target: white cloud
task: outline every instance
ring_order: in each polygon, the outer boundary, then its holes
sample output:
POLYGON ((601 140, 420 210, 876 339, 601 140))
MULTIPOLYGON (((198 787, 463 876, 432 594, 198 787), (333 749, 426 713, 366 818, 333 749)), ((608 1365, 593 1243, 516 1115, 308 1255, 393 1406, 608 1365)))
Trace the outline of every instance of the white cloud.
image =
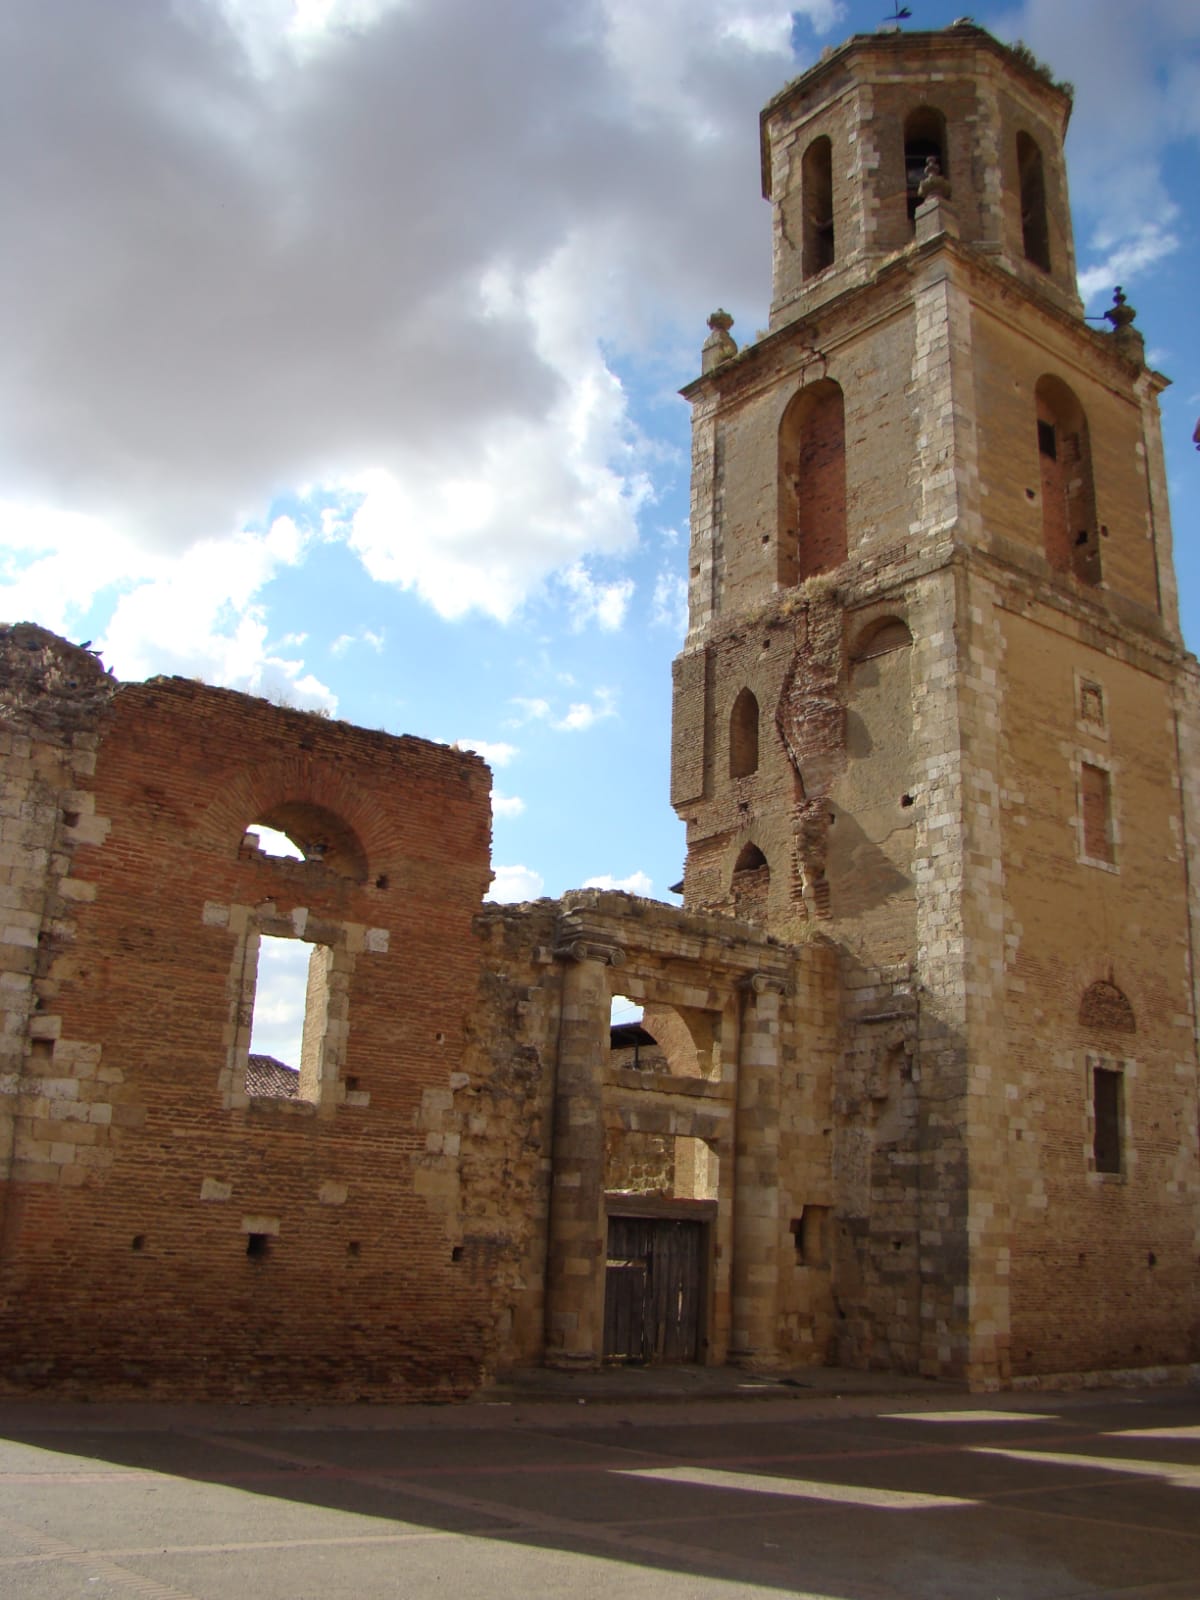
POLYGON ((539 898, 543 894, 544 880, 541 874, 522 865, 503 866, 498 864, 494 869, 494 879, 489 893, 485 898, 490 901, 504 903, 518 903, 539 898))
POLYGON ((1179 248, 1180 238, 1170 225, 1178 215, 1177 208, 1168 206, 1161 220, 1142 221, 1116 236, 1110 227, 1094 235, 1089 244, 1090 251, 1107 252, 1101 261, 1079 272, 1078 283, 1081 297, 1089 302, 1097 295, 1110 295, 1115 285, 1134 281, 1139 274, 1175 252, 1179 248))
POLYGON ((510 796, 498 791, 493 791, 492 798, 492 805, 493 815, 498 818, 512 819, 523 814, 526 808, 524 800, 517 796, 510 796))
POLYGON ((511 703, 518 708, 519 715, 510 720, 513 726, 520 726, 528 722, 549 720, 552 710, 550 703, 546 699, 538 697, 514 697, 511 703))
POLYGON ((571 732, 586 731, 599 721, 616 715, 615 698, 611 690, 598 688, 592 701, 573 703, 563 717, 553 722, 556 731, 571 732))
POLYGON ((470 739, 454 740, 455 747, 471 751, 479 755, 494 768, 508 766, 519 753, 517 746, 507 742, 470 739))
POLYGON ((337 698, 312 672, 305 672, 303 658, 281 655, 295 635, 271 642, 265 612, 255 598, 280 566, 297 560, 302 546, 291 520, 281 517, 265 535, 248 533, 197 542, 180 555, 145 558, 138 564, 139 577, 120 594, 99 643, 105 662, 124 680, 139 679, 158 672, 196 677, 301 707, 336 712, 337 698))
POLYGON ((384 630, 373 631, 364 627, 350 633, 342 633, 334 639, 329 648, 332 656, 340 658, 354 645, 363 644, 377 654, 381 653, 386 637, 384 630))
POLYGON ((572 625, 577 631, 593 620, 605 631, 615 631, 622 625, 635 587, 634 580, 627 578, 607 583, 595 581, 582 562, 577 562, 560 574, 561 582, 568 592, 572 625))
MULTIPOLYGON (((97 7, 93 0, 8 0, 0 81, 11 129, 0 158, 12 171, 0 308, 6 356, 0 375, 0 499, 44 509, 41 553, 25 562, 32 613, 53 626, 128 585, 173 583, 167 564, 264 516, 275 496, 307 485, 340 499, 324 516, 327 536, 346 539, 374 578, 412 590, 446 618, 477 611, 507 620, 557 572, 567 573, 581 619, 609 629, 623 622, 630 580, 595 578, 593 560, 630 553, 647 493, 646 462, 611 355, 699 337, 716 300, 763 302, 767 288, 766 216, 755 194, 754 110, 791 71, 788 7, 763 0, 596 0, 556 27, 541 6, 446 0, 429 7, 373 0, 194 0, 189 6, 97 7), (712 228, 713 195, 723 197, 723 226, 712 228), (85 520, 96 534, 75 561, 85 520)), ((835 14, 828 0, 801 8, 824 26, 835 14)), ((199 649, 216 673, 229 643, 199 649)))
POLYGON ((618 879, 609 874, 599 875, 586 879, 583 887, 621 891, 640 896, 649 896, 653 886, 651 878, 638 869, 624 878, 618 879))
POLYGON ((989 24, 1006 38, 1021 37, 1056 72, 1073 81, 1077 92, 1067 147, 1077 224, 1091 218, 1094 231, 1079 251, 1081 292, 1087 299, 1121 282, 1127 286, 1180 247, 1173 225, 1176 208, 1167 191, 1162 165, 1170 143, 1200 136, 1200 77, 1195 48, 1200 39, 1200 12, 1190 0, 1142 0, 1134 16, 1125 0, 1089 0, 1086 5, 1058 0, 1027 0, 989 24))
POLYGON ((681 636, 686 632, 688 617, 688 588, 686 580, 676 573, 663 568, 657 575, 654 589, 652 620, 655 626, 662 626, 681 636))

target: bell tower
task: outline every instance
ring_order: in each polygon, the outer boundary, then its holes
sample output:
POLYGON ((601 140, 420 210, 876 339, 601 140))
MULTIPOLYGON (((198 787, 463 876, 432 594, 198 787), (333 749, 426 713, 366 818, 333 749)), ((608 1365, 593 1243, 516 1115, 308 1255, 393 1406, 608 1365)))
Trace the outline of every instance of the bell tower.
POLYGON ((963 20, 940 32, 855 36, 779 93, 761 113, 763 191, 773 208, 774 282, 769 331, 739 351, 726 313, 713 314, 700 377, 683 391, 694 409, 688 637, 674 668, 672 803, 687 825, 685 904, 749 920, 790 941, 826 936, 843 950, 843 1081, 830 1091, 843 1359, 964 1375, 976 1381, 1193 1358, 1198 1297, 1189 1263, 1198 1207, 1194 966, 1197 676, 1179 633, 1157 398, 1167 381, 1152 371, 1119 290, 1106 332, 1087 326, 1078 296, 1063 147, 1071 92, 1030 56, 963 20), (1149 1256, 1162 1308, 1149 1335, 1143 1294, 1149 1256), (1162 1146, 1163 1118, 1191 1133, 1162 1146))

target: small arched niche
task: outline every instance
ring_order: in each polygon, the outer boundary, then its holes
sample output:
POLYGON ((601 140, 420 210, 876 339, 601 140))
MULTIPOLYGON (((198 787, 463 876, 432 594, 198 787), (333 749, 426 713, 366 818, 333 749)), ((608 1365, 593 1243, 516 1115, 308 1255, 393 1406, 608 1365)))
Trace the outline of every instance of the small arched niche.
POLYGON ((1038 448, 1044 549, 1052 570, 1071 573, 1082 582, 1092 585, 1101 582, 1101 565, 1090 439, 1086 415, 1075 393, 1058 377, 1046 374, 1038 380, 1035 391, 1037 444, 1038 448))
POLYGON ((927 162, 931 157, 935 159, 942 174, 947 175, 946 128, 944 115, 935 107, 924 105, 911 111, 904 122, 904 149, 907 211, 910 225, 914 227, 917 208, 921 204, 919 190, 925 174, 927 162))
POLYGON ((780 423, 778 461, 778 581, 789 587, 841 565, 847 554, 845 433, 843 392, 836 381, 824 378, 800 390, 788 404, 780 423))
POLYGON ((1113 982, 1101 980, 1091 984, 1082 994, 1078 1019, 1081 1026, 1095 1032, 1110 1033, 1117 1032, 1136 1033, 1136 1019, 1132 1006, 1123 992, 1113 982))
POLYGON ((907 624, 900 617, 888 616, 874 620, 864 628, 851 651, 851 660, 855 665, 912 645, 912 636, 907 624))
POLYGON ((743 687, 736 697, 730 714, 729 737, 729 770, 731 778, 740 778, 752 775, 757 771, 759 762, 759 707, 756 697, 749 688, 743 687))
POLYGON ((1017 157, 1020 198, 1023 253, 1026 259, 1045 273, 1051 272, 1051 260, 1043 158, 1041 148, 1029 133, 1022 131, 1017 134, 1017 157))
POLYGON ((368 870, 366 853, 354 829, 334 812, 314 803, 299 801, 285 801, 268 808, 253 821, 243 836, 240 853, 244 856, 265 856, 279 859, 289 855, 309 864, 316 864, 354 882, 365 882, 368 870), (285 839, 294 847, 290 853, 284 846, 285 839))
POLYGON ((803 208, 802 270, 804 279, 809 279, 834 264, 835 256, 832 149, 830 137, 822 135, 812 141, 804 152, 801 169, 803 208))
POLYGON ((735 915, 741 919, 761 924, 766 920, 770 881, 769 865, 763 852, 754 843, 748 843, 741 850, 735 862, 731 880, 731 890, 735 915))

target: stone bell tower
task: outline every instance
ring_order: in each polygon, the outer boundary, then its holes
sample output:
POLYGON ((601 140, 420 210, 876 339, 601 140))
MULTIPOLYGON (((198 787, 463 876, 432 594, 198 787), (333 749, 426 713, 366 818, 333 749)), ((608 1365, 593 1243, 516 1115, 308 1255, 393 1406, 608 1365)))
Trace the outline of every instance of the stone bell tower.
POLYGON ((831 1087, 837 1291, 843 1307, 842 1358, 963 1374, 974 1380, 1196 1359, 1197 1100, 1194 970, 1197 676, 1180 640, 1157 406, 1160 389, 1120 292, 1106 332, 1088 326, 1078 296, 1063 147, 1071 94, 1034 60, 964 20, 941 32, 855 36, 778 94, 761 114, 763 189, 774 211, 774 287, 769 332, 739 352, 727 314, 713 314, 700 377, 684 391, 694 410, 689 634, 675 666, 672 802, 687 825, 685 904, 745 918, 790 941, 828 936, 844 953, 842 1078, 831 1087))

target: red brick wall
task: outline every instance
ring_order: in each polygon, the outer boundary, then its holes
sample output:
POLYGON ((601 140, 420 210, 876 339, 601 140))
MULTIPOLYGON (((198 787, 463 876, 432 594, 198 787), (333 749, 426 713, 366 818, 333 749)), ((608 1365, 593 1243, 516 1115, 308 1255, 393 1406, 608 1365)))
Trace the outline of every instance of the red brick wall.
POLYGON ((488 1336, 490 1284, 469 1249, 455 1248, 456 1145, 434 1130, 462 1056, 465 1017, 477 998, 480 959, 471 924, 489 880, 489 772, 479 758, 428 743, 354 728, 180 679, 121 687, 102 730, 94 781, 95 813, 112 824, 103 843, 74 846, 75 926, 44 929, 45 967, 35 1046, 26 1066, 0 1271, 0 1376, 6 1385, 93 1393, 140 1389, 183 1395, 405 1395, 460 1392, 477 1377, 488 1336), (380 930, 353 959, 343 1070, 368 1104, 259 1101, 228 1108, 220 1086, 229 1058, 236 910, 264 905, 354 930, 380 930), (287 800, 325 807, 354 830, 369 866, 364 881, 352 881, 323 864, 238 855, 244 827, 287 800), (248 1217, 278 1222, 265 1258, 246 1256, 248 1217), (228 926, 212 908, 235 907, 228 926))
POLYGON ((780 435, 780 540, 782 564, 781 579, 785 584, 797 583, 842 564, 847 554, 845 433, 842 391, 836 383, 826 379, 801 392, 785 415, 780 435))

